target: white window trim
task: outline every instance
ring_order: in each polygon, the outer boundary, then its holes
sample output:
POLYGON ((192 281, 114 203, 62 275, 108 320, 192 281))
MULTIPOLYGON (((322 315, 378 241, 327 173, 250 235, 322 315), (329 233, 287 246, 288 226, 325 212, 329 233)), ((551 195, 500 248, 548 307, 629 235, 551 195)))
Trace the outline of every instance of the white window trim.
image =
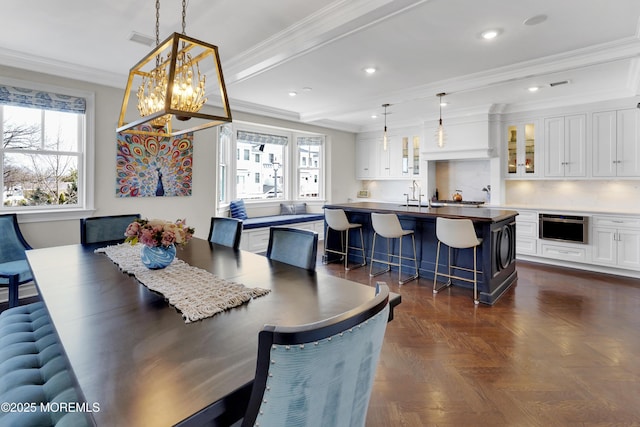
MULTIPOLYGON (((249 132, 268 133, 285 136, 289 139, 283 161, 286 181, 283 199, 244 200, 247 205, 261 206, 276 206, 284 202, 292 202, 323 203, 326 199, 326 183, 328 171, 325 169, 327 164, 326 160, 328 136, 320 133, 301 131, 297 129, 289 129, 239 121, 233 121, 230 152, 237 152, 237 134, 239 130, 249 132), (297 140, 298 136, 322 136, 323 140, 319 170, 321 175, 319 179, 319 197, 311 199, 307 198, 302 199, 298 197, 299 181, 298 176, 299 164, 297 140)), ((238 160, 235 155, 228 167, 227 190, 228 200, 218 208, 227 207, 230 201, 238 199, 236 181, 238 160)))
POLYGON ((60 207, 6 210, 2 213, 16 213, 19 217, 21 222, 36 222, 58 220, 71 220, 78 219, 88 216, 94 211, 95 191, 95 93, 76 89, 47 84, 4 77, 0 76, 0 85, 14 86, 29 89, 38 90, 84 98, 86 100, 84 145, 81 150, 82 154, 82 160, 79 166, 78 175, 83 177, 82 193, 84 205, 76 208, 60 207))

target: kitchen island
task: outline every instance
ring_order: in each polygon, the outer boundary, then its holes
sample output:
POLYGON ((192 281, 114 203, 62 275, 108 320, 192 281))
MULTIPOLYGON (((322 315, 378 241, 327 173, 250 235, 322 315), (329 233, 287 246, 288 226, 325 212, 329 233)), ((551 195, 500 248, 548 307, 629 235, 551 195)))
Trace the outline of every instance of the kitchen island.
MULTIPOLYGON (((445 207, 409 206, 393 203, 359 202, 358 203, 328 204, 325 208, 344 209, 350 222, 362 224, 367 262, 370 262, 373 231, 371 223, 371 212, 397 214, 403 228, 414 230, 416 242, 416 253, 420 277, 432 280, 434 275, 437 244, 435 226, 437 217, 456 218, 465 218, 473 221, 477 236, 483 239, 478 251, 478 265, 482 272, 478 277, 478 289, 480 302, 491 305, 495 303, 499 298, 518 279, 515 267, 515 250, 516 232, 515 223, 516 211, 475 207, 445 207)), ((468 268, 473 267, 473 250, 451 251, 456 265, 468 268)), ((337 233, 331 233, 331 238, 325 241, 327 247, 338 248, 340 244, 337 233)), ((441 252, 439 272, 446 272, 448 257, 446 250, 441 252)), ((362 262, 361 253, 352 249, 349 253, 349 258, 355 262, 362 262)), ((410 239, 404 239, 403 254, 411 253, 410 239)), ((472 288, 472 284, 468 282, 453 280, 453 285, 472 288)), ((413 271, 413 264, 404 260, 403 271, 413 271)), ((455 275, 472 278, 472 274, 461 270, 456 270, 455 275)), ((376 259, 386 255, 378 252, 378 248, 385 249, 385 245, 376 245, 376 259)), ((397 246, 393 252, 397 254, 397 246)))

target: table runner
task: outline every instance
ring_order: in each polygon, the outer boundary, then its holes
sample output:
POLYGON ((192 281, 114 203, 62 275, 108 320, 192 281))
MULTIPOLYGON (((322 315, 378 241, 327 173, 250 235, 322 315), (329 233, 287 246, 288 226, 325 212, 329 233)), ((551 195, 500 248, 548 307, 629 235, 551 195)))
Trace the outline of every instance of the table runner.
POLYGON ((95 253, 104 253, 124 272, 132 275, 147 288, 160 293, 167 299, 169 303, 180 311, 186 323, 204 319, 223 311, 240 305, 256 297, 266 295, 271 290, 258 288, 249 288, 239 283, 220 278, 205 270, 192 266, 177 258, 166 268, 159 270, 150 270, 143 265, 140 258, 141 244, 131 245, 126 243, 96 249, 95 253))

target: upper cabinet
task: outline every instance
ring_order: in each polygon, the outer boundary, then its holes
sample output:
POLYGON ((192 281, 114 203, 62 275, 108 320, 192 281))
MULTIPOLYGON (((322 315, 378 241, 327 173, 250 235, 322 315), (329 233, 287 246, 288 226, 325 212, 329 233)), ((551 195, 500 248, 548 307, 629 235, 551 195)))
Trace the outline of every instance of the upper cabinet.
POLYGON ((506 126, 506 154, 504 158, 505 164, 505 178, 532 178, 538 176, 538 165, 537 134, 537 122, 533 119, 532 121, 510 124, 506 126))
POLYGON ((640 109, 626 109, 615 111, 597 112, 592 114, 593 158, 593 167, 592 176, 597 177, 635 177, 640 176, 640 109))
POLYGON ((381 138, 359 138, 356 142, 356 179, 372 180, 377 179, 410 179, 417 178, 420 174, 420 136, 415 135, 405 136, 389 135, 386 150, 381 138))
POLYGON ((587 149, 586 140, 586 115, 580 114, 570 116, 549 118, 545 119, 545 159, 544 163, 545 177, 586 177, 586 153, 587 149))

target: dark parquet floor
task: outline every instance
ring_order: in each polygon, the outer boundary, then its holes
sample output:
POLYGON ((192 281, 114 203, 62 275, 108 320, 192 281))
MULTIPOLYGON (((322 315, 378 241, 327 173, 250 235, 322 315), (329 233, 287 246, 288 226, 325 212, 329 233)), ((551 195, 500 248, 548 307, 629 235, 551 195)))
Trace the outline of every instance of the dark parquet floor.
POLYGON ((367 418, 367 427, 540 426, 578 427, 591 426, 640 426, 640 280, 586 272, 518 261, 518 282, 493 306, 473 305, 470 289, 452 287, 436 295, 432 295, 432 281, 421 279, 398 286, 396 273, 386 274, 370 279, 368 267, 345 272, 341 264, 318 265, 318 272, 330 274, 371 285, 378 281, 385 281, 392 291, 402 295, 402 304, 396 308, 394 320, 388 324, 367 418))
POLYGON ((367 427, 416 426, 640 426, 640 280, 547 266, 534 263, 517 262, 518 282, 493 306, 473 306, 471 289, 453 287, 433 296, 431 280, 420 279, 398 286, 396 273, 390 273, 370 279, 368 267, 345 272, 340 264, 318 265, 318 271, 373 285, 378 280, 386 282, 392 291, 402 295, 402 304, 396 308, 395 319, 388 324, 367 418, 367 427))

